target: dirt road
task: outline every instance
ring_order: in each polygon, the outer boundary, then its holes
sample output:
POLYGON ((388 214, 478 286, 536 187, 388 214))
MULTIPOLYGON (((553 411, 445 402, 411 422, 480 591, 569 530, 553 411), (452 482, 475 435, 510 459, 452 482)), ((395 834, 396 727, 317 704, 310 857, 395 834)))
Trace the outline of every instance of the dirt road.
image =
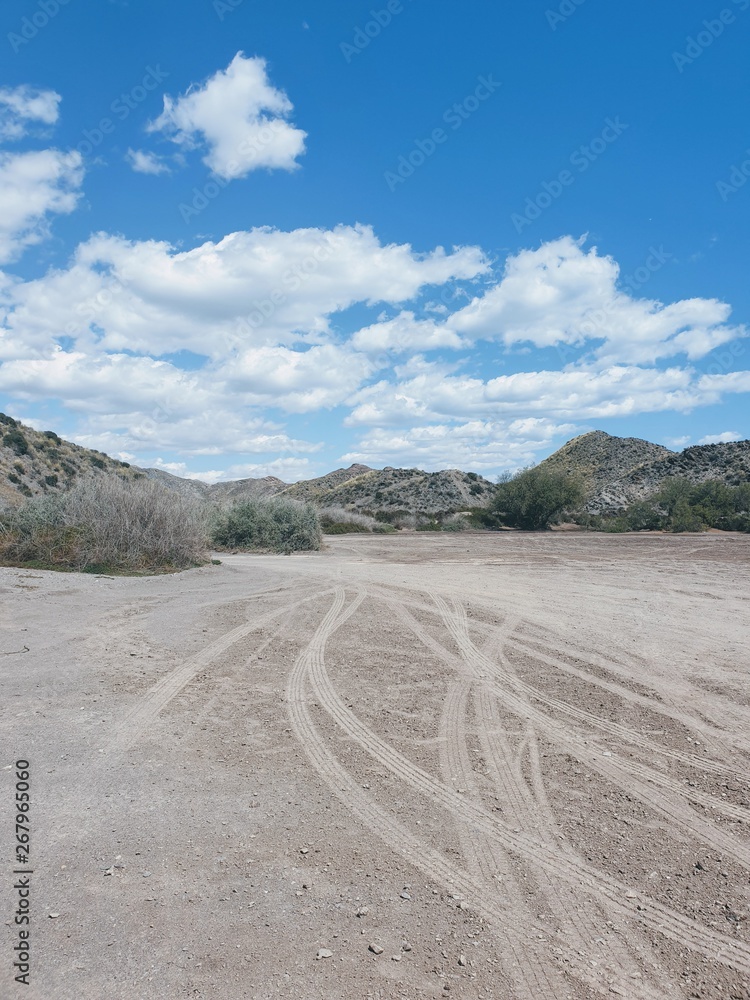
POLYGON ((739 536, 613 536, 554 534, 348 536, 332 539, 324 553, 287 557, 229 556, 219 565, 167 577, 116 579, 0 568, 1 792, 5 929, 0 967, 0 995, 38 1000, 294 998, 300 1000, 457 997, 466 1000, 750 998, 750 538, 739 536), (31 875, 16 875, 15 761, 29 760, 31 875), (28 927, 30 986, 16 984, 19 930, 28 927), (28 881, 29 925, 14 922, 21 895, 14 880, 28 881))

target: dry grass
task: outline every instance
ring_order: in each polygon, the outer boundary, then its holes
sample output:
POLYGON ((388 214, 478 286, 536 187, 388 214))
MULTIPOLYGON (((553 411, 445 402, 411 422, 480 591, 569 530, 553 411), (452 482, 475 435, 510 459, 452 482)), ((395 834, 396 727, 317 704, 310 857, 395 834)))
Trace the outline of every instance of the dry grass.
POLYGON ((32 565, 57 569, 125 571, 159 571, 184 568, 205 562, 208 558, 209 512, 203 503, 174 494, 152 481, 125 482, 115 476, 80 479, 68 492, 34 497, 18 508, 7 510, 0 516, 0 561, 7 565, 32 565))

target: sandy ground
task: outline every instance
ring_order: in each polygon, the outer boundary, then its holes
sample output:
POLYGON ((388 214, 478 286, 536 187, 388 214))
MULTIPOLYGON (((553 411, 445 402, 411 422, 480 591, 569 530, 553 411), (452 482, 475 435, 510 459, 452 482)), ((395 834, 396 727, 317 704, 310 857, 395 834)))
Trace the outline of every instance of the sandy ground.
POLYGON ((295 998, 435 998, 724 998, 750 998, 750 538, 739 536, 610 536, 563 534, 352 536, 333 539, 324 553, 289 557, 225 556, 223 564, 163 578, 119 579, 0 569, 3 920, 0 996, 38 1000, 295 998), (15 984, 14 761, 28 758, 31 772, 31 986, 15 984))

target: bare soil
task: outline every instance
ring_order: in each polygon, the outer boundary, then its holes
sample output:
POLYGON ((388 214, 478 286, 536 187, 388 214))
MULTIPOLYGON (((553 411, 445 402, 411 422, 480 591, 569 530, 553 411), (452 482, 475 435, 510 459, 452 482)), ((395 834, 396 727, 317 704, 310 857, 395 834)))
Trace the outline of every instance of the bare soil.
POLYGON ((223 557, 223 564, 163 577, 118 579, 0 568, 1 787, 4 899, 0 996, 44 1000, 164 998, 338 1000, 456 997, 465 1000, 750 998, 750 538, 743 536, 605 536, 563 532, 550 534, 341 536, 316 555, 223 557), (30 760, 32 793, 31 986, 14 983, 14 761, 30 760))

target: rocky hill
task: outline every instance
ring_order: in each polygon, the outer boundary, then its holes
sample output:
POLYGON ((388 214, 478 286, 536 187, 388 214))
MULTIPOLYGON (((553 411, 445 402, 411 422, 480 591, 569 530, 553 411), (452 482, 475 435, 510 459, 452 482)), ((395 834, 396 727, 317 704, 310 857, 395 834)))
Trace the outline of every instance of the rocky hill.
POLYGON ((494 485, 477 474, 452 470, 430 473, 417 469, 400 469, 389 467, 379 471, 356 465, 317 480, 295 484, 283 491, 283 495, 314 501, 322 506, 342 506, 354 509, 394 513, 398 511, 412 513, 417 512, 431 515, 487 506, 494 492, 494 485))
POLYGON ((84 448, 62 439, 53 431, 37 431, 0 412, 0 503, 17 504, 25 498, 64 488, 77 478, 84 475, 117 475, 127 479, 143 479, 145 472, 97 451, 84 448))
MULTIPOLYGON (((355 511, 438 515, 490 505, 495 486, 477 474, 453 470, 429 473, 422 470, 387 467, 379 471, 358 463, 311 480, 288 484, 273 476, 212 484, 178 477, 157 469, 141 469, 63 440, 54 431, 36 431, 0 413, 0 503, 17 503, 27 497, 64 488, 81 475, 115 475, 134 480, 146 476, 181 494, 221 503, 251 497, 279 495, 314 502, 322 507, 344 507, 355 511)), ((731 485, 750 481, 750 441, 690 447, 679 453, 641 439, 615 437, 599 430, 574 438, 541 463, 541 467, 575 476, 584 482, 587 510, 591 513, 615 514, 635 501, 653 496, 667 477, 682 476, 696 484, 714 478, 731 485)))
POLYGON ((664 480, 670 477, 683 477, 696 484, 713 478, 729 485, 750 481, 750 441, 690 447, 679 453, 637 438, 617 438, 598 430, 571 440, 540 465, 546 468, 577 476, 583 480, 586 498, 586 510, 591 513, 608 514, 617 513, 636 501, 650 497, 659 491, 664 480))

